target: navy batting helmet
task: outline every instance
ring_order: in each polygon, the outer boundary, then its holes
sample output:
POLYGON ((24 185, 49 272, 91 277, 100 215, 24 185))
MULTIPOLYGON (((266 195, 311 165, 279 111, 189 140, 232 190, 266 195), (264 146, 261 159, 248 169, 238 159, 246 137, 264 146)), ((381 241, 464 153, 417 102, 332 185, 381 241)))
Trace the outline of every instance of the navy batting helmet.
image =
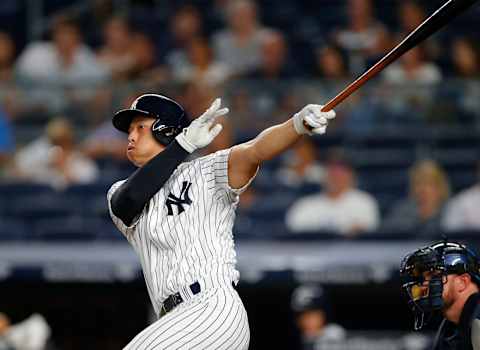
POLYGON ((188 127, 188 119, 182 106, 173 100, 165 96, 157 94, 143 94, 134 101, 129 109, 124 109, 117 112, 114 116, 112 122, 115 128, 128 134, 130 124, 135 117, 139 115, 149 117, 157 119, 152 125, 152 133, 155 139, 161 144, 167 146, 175 137, 182 132, 183 128, 188 127))

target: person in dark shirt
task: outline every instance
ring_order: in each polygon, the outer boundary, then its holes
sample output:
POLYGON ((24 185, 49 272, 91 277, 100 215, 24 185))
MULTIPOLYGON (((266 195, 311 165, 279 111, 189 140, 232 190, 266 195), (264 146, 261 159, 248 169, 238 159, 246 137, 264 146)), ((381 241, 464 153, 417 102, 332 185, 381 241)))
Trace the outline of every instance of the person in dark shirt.
POLYGON ((433 350, 480 350, 480 295, 479 291, 480 277, 480 265, 478 255, 471 249, 465 245, 455 242, 446 240, 441 242, 434 243, 407 255, 402 262, 400 272, 403 281, 402 287, 408 297, 410 306, 415 316, 414 329, 419 330, 440 312, 443 316, 443 320, 436 335, 433 350))

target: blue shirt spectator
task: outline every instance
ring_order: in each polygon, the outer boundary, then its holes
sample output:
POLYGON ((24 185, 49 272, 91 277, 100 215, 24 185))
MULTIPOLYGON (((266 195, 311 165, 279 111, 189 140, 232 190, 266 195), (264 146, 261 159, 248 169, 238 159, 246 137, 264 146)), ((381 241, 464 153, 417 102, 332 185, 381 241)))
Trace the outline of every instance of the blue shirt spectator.
POLYGON ((14 151, 15 146, 12 127, 10 124, 9 119, 4 110, 0 106, 0 159, 4 155, 14 151))

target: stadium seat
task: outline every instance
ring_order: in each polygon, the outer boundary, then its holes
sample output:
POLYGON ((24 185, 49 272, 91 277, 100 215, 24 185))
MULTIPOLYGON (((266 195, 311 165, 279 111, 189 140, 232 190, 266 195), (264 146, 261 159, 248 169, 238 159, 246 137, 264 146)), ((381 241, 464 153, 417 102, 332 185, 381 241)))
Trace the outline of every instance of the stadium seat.
POLYGON ((17 196, 12 199, 6 211, 8 215, 19 219, 30 220, 35 220, 45 218, 65 217, 78 211, 80 209, 73 202, 58 195, 52 194, 40 194, 42 195, 17 196))
POLYGON ((13 198, 17 196, 34 195, 45 194, 50 194, 54 193, 54 189, 50 186, 45 184, 38 184, 30 182, 2 182, 0 185, 0 198, 3 200, 7 198, 9 199, 13 198))
POLYGON ((23 240, 27 238, 29 234, 29 232, 26 224, 20 220, 9 219, 2 217, 0 220, 0 241, 5 240, 23 240))
POLYGON ((359 188, 372 194, 379 193, 387 193, 399 197, 405 196, 408 191, 408 178, 407 169, 392 170, 388 169, 360 169, 357 171, 358 183, 359 188))
POLYGON ((63 193, 67 196, 91 196, 102 195, 106 196, 106 194, 111 185, 110 181, 106 182, 99 182, 88 184, 78 184, 67 187, 63 193))
POLYGON ((289 206, 293 203, 296 198, 296 196, 291 193, 285 192, 275 192, 269 195, 260 196, 255 202, 253 206, 247 210, 247 215, 251 217, 254 220, 260 219, 263 220, 277 220, 283 222, 285 214, 289 206))
POLYGON ((109 215, 107 199, 106 194, 98 195, 90 197, 86 200, 83 213, 86 217, 103 219, 106 220, 110 220, 110 215, 109 215))
POLYGON ((82 217, 74 216, 69 217, 49 218, 40 219, 35 223, 34 228, 35 238, 42 241, 75 240, 91 240, 97 237, 96 236, 95 227, 91 227, 82 217))
POLYGON ((118 230, 110 219, 106 220, 102 219, 98 219, 95 225, 96 235, 97 239, 104 240, 124 240, 125 238, 119 230, 118 230))
POLYGON ((285 236, 288 232, 286 227, 283 221, 283 218, 279 219, 264 219, 258 218, 254 219, 250 217, 242 217, 238 216, 233 230, 235 238, 240 240, 245 239, 273 239, 277 237, 285 236))

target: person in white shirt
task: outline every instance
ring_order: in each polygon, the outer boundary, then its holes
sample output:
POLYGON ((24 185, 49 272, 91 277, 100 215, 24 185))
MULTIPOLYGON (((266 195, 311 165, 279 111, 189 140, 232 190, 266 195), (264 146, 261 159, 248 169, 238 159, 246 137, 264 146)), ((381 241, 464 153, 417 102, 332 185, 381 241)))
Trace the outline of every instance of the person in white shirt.
POLYGON ((462 191, 451 199, 448 203, 442 221, 443 228, 447 231, 474 230, 480 230, 480 217, 478 209, 480 206, 480 162, 478 168, 478 182, 469 188, 462 191))
POLYGON ((422 47, 415 47, 403 56, 400 61, 386 69, 383 74, 383 77, 387 82, 396 84, 411 83, 422 85, 430 85, 438 83, 442 80, 442 74, 440 68, 432 62, 427 60, 424 51, 422 47))
POLYGON ((13 325, 6 314, 0 312, 0 349, 31 350, 44 350, 46 347, 51 334, 51 329, 43 316, 39 314, 33 314, 21 322, 14 324, 13 325))
POLYGON ((348 236, 353 236, 365 231, 374 231, 379 223, 379 213, 377 201, 369 194, 355 188, 355 177, 354 172, 346 156, 340 150, 334 150, 327 159, 325 188, 324 192, 303 197, 296 201, 288 211, 286 217, 286 225, 291 232, 309 232, 326 231, 337 232, 341 235, 348 236))
POLYGON ((258 20, 256 4, 252 1, 248 0, 236 0, 228 3, 226 18, 228 27, 214 34, 212 40, 215 56, 215 60, 227 65, 232 74, 244 74, 259 67, 261 63, 261 49, 262 39, 265 34, 265 29, 258 20))
POLYGON ((99 177, 99 170, 96 164, 90 159, 78 150, 74 140, 74 129, 67 119, 61 118, 54 118, 46 126, 45 134, 28 144, 17 152, 14 159, 14 175, 19 178, 35 182, 48 184, 57 189, 62 189, 72 184, 84 184, 94 182, 99 177))
POLYGON ((58 17, 53 22, 51 41, 34 41, 28 44, 17 60, 15 70, 20 83, 24 84, 26 88, 24 92, 26 95, 24 101, 28 102, 29 107, 41 106, 53 113, 59 113, 65 109, 69 101, 88 103, 95 95, 96 87, 109 80, 109 72, 106 66, 101 65, 94 52, 83 42, 79 26, 73 21, 65 17, 58 17))
POLYGON ((317 151, 313 142, 309 139, 305 138, 298 141, 286 155, 284 162, 280 168, 276 171, 275 176, 281 184, 294 188, 299 188, 304 185, 322 185, 325 180, 325 167, 317 160, 317 151))

